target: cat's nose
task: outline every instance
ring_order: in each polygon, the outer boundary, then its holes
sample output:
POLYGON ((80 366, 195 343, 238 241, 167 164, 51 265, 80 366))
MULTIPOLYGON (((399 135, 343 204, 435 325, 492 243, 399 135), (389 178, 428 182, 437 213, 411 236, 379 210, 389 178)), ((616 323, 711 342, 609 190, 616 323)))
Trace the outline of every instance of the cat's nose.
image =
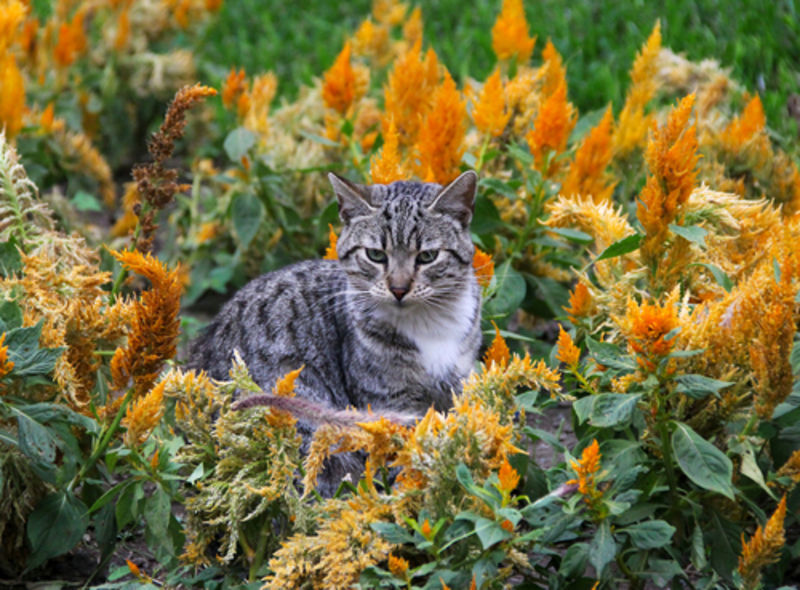
POLYGON ((410 285, 401 286, 389 285, 389 289, 398 301, 401 301, 406 294, 408 293, 410 285))

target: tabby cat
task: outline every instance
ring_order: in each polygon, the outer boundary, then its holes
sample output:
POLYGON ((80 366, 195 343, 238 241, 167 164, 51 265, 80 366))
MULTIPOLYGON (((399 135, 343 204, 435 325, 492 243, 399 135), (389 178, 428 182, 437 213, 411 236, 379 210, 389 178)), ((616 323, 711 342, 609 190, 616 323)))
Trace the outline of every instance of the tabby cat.
MULTIPOLYGON (((207 370, 212 378, 226 379, 234 350, 238 350, 255 380, 267 393, 284 373, 304 366, 295 384, 295 392, 314 407, 363 409, 420 416, 432 405, 439 410, 446 409, 472 367, 480 344, 480 290, 472 268, 473 248, 469 230, 475 198, 477 175, 469 170, 444 188, 438 184, 400 181, 387 185, 358 185, 331 173, 329 177, 338 199, 342 230, 336 246, 338 260, 316 260, 301 262, 261 276, 242 288, 224 307, 194 345, 190 366, 207 370)), ((329 496, 346 474, 357 475, 363 467, 355 456, 334 456, 320 476, 319 491, 329 496)), ((302 418, 297 426, 307 445, 314 424, 302 418)))

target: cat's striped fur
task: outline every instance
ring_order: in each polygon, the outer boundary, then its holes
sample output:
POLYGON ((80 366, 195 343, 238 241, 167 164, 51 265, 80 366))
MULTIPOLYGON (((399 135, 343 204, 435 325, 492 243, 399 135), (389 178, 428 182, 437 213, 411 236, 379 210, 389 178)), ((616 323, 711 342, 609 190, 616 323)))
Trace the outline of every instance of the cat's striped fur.
MULTIPOLYGON (((305 366, 296 383, 297 394, 324 407, 340 409, 348 407, 420 415, 432 405, 440 410, 448 408, 453 393, 470 371, 480 345, 480 291, 472 269, 473 247, 469 231, 477 180, 474 172, 466 172, 445 188, 433 183, 397 182, 387 185, 360 186, 331 174, 331 180, 338 198, 343 228, 337 244, 338 261, 315 260, 303 262, 263 275, 245 286, 228 302, 194 346, 190 365, 207 370, 213 378, 226 378, 234 349, 238 349, 257 383, 268 393, 277 379, 289 371, 305 366)), ((335 458, 321 477, 320 492, 331 493, 345 473, 360 469, 353 457, 335 458)), ((301 419, 300 429, 307 441, 313 425, 301 419)))

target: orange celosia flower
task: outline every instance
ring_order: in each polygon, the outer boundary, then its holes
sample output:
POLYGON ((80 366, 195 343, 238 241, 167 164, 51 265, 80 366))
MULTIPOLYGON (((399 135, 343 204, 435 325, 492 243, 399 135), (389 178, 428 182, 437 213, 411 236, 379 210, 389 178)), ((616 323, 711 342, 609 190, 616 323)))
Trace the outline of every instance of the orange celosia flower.
POLYGON ((574 342, 568 332, 564 331, 563 326, 559 325, 559 336, 557 342, 557 350, 556 359, 566 364, 573 371, 577 369, 578 364, 580 357, 580 349, 575 346, 574 342))
POLYGON ((15 137, 22 127, 22 118, 25 107, 25 91, 24 80, 13 55, 7 53, 0 58, 0 87, 2 91, 0 95, 0 128, 5 128, 6 135, 10 138, 15 137))
MULTIPOLYGON (((567 92, 566 83, 562 81, 553 94, 547 97, 535 119, 533 129, 525 136, 538 169, 542 169, 548 152, 552 151, 558 154, 564 151, 570 134, 577 120, 577 116, 573 105, 567 101, 567 92)), ((552 161, 548 170, 541 170, 547 177, 552 176, 558 168, 556 160, 552 161)))
POLYGON ((401 557, 397 557, 392 554, 390 554, 388 558, 388 570, 396 577, 402 579, 406 579, 406 573, 409 567, 409 562, 401 557))
POLYGON ((738 570, 744 580, 743 588, 750 590, 760 587, 761 570, 768 565, 778 561, 782 549, 785 543, 784 524, 786 509, 786 498, 784 494, 774 513, 767 521, 764 527, 758 526, 756 531, 749 541, 745 541, 744 533, 742 536, 742 551, 739 559, 738 570))
POLYGON ((463 140, 466 132, 466 104, 449 73, 446 71, 444 82, 432 94, 432 105, 419 132, 416 149, 419 159, 417 170, 418 175, 442 184, 452 181, 459 173, 459 167, 465 148, 463 140))
POLYGON ((579 281, 570 295, 569 300, 569 307, 562 307, 567 312, 569 320, 574 324, 578 323, 577 318, 587 316, 593 308, 593 304, 590 292, 584 283, 579 281))
POLYGON ((283 397, 292 397, 295 395, 294 390, 294 385, 295 381, 302 371, 304 366, 287 373, 277 381, 274 390, 275 395, 283 397))
POLYGON ((616 182, 605 171, 612 159, 611 135, 613 116, 609 105, 599 124, 590 131, 575 153, 575 158, 570 165, 560 192, 567 196, 578 194, 592 197, 595 202, 610 201, 616 182))
POLYGON ((337 57, 330 69, 326 71, 323 77, 322 97, 326 106, 335 110, 342 115, 346 115, 351 106, 364 94, 365 89, 363 85, 359 84, 356 74, 351 63, 351 41, 346 41, 344 47, 337 57))
POLYGON ((475 247, 472 264, 477 281, 482 287, 486 287, 490 284, 494 274, 494 263, 491 255, 475 247))
POLYGON ((600 469, 600 459, 602 455, 599 451, 599 445, 596 439, 593 439, 592 443, 583 450, 580 461, 570 461, 571 466, 577 475, 577 479, 568 480, 568 484, 578 484, 578 490, 584 497, 585 502, 593 509, 597 508, 597 503, 604 493, 597 489, 596 480, 596 475, 600 469))
POLYGON ((111 254, 127 269, 145 277, 151 282, 152 288, 143 292, 133 304, 134 313, 127 345, 116 350, 111 362, 113 385, 117 390, 126 389, 132 380, 137 397, 149 391, 156 379, 164 361, 175 356, 180 325, 179 313, 182 290, 178 269, 168 271, 163 263, 148 254, 144 255, 137 251, 115 252, 111 254))
POLYGON ((152 430, 159 422, 164 414, 163 395, 166 381, 162 381, 151 389, 146 395, 132 401, 128 407, 122 421, 122 425, 127 429, 123 437, 125 444, 132 447, 143 443, 147 438, 152 430))
POLYGON ((336 247, 337 242, 338 238, 331 224, 329 224, 329 245, 326 249, 325 256, 324 254, 323 259, 328 260, 337 260, 338 258, 336 247))
POLYGON ((370 163, 370 175, 373 184, 388 184, 395 181, 408 179, 410 175, 405 166, 402 162, 399 150, 399 135, 397 127, 393 119, 392 119, 384 133, 384 142, 379 154, 372 157, 370 163))
POLYGON ((649 125, 649 119, 644 112, 644 108, 654 95, 657 89, 657 83, 655 77, 657 69, 657 59, 661 49, 661 41, 660 22, 657 21, 651 34, 645 44, 637 55, 631 70, 631 84, 627 92, 625 103, 619 115, 619 120, 613 135, 613 144, 616 153, 623 157, 635 149, 643 145, 649 125))
POLYGON ((243 123, 246 128, 255 132, 263 137, 269 132, 269 116, 270 106, 277 90, 278 82, 276 75, 272 72, 257 76, 253 79, 250 92, 248 94, 248 108, 243 123))
POLYGON ((794 451, 787 461, 783 464, 776 474, 779 477, 790 477, 794 483, 800 483, 800 449, 794 451))
POLYGON ((0 337, 0 380, 7 375, 12 371, 14 366, 14 362, 8 360, 8 346, 4 344, 6 335, 5 331, 0 337))
POLYGON ((562 82, 566 83, 566 68, 564 67, 562 58, 549 38, 542 52, 542 57, 544 61, 544 77, 541 90, 542 96, 551 96, 562 82))
POLYGON ((662 128, 652 128, 645 155, 650 172, 645 186, 640 193, 637 208, 637 216, 647 234, 642 245, 642 255, 645 260, 655 261, 662 248, 668 225, 674 221, 693 190, 696 182, 698 155, 698 144, 695 125, 688 125, 695 97, 691 94, 684 98, 669 114, 667 122, 662 128))
POLYGON ((223 85, 221 94, 223 105, 227 108, 231 108, 238 103, 240 96, 247 92, 248 86, 244 69, 237 70, 232 67, 223 85))
POLYGON ((492 364, 496 364, 499 367, 503 367, 507 365, 510 357, 510 353, 508 347, 497 326, 492 322, 496 332, 495 337, 484 355, 483 362, 486 368, 491 368, 492 364))
POLYGON ((740 115, 736 117, 723 131, 721 135, 721 140, 724 145, 731 148, 735 148, 741 146, 763 130, 766 124, 766 120, 760 97, 756 94, 747 104, 740 115))
POLYGON ((529 37, 528 24, 526 19, 522 0, 504 0, 502 8, 492 28, 492 47, 498 59, 503 60, 509 60, 515 57, 519 63, 525 62, 530 58, 536 41, 536 37, 529 37))
POLYGON ((671 352, 677 342, 673 336, 668 341, 665 337, 679 325, 678 313, 676 303, 679 294, 677 288, 667 299, 664 305, 643 303, 639 305, 632 298, 628 302, 626 315, 619 322, 628 337, 628 345, 630 350, 638 355, 637 360, 642 367, 649 372, 655 370, 658 361, 671 352))
POLYGON ((505 458, 498 471, 499 489, 506 495, 515 489, 519 482, 520 476, 514 468, 510 464, 506 458, 505 458))
POLYGON ((9 49, 17 41, 17 29, 25 18, 27 10, 25 5, 18 0, 9 0, 3 3, 2 9, 0 9, 0 55, 5 55, 9 49))
POLYGON ((420 6, 416 6, 412 11, 410 15, 404 24, 402 29, 403 37, 408 44, 412 46, 419 41, 421 41, 423 34, 423 26, 422 11, 420 6))
POLYGON ((394 26, 400 24, 405 18, 407 10, 407 4, 393 0, 376 0, 373 2, 372 13, 373 17, 380 23, 390 26, 394 26))
POLYGON ((476 127, 483 133, 496 138, 503 133, 512 113, 506 106, 502 80, 499 69, 495 69, 493 73, 486 81, 481 91, 480 96, 473 109, 472 116, 476 127))
POLYGON ((438 83, 439 77, 439 64, 435 53, 431 48, 422 59, 421 54, 421 40, 418 40, 408 51, 396 60, 384 89, 384 134, 388 129, 388 125, 393 121, 397 128, 401 145, 410 146, 414 144, 424 115, 430 107, 432 94, 438 83))
POLYGON ((429 539, 431 534, 432 534, 432 528, 428 519, 426 518, 420 528, 422 535, 427 539, 429 539))
POLYGON ((84 52, 87 47, 87 41, 84 30, 84 19, 86 11, 86 7, 82 7, 77 10, 72 19, 69 23, 62 23, 59 28, 58 41, 54 49, 54 60, 56 64, 62 67, 67 67, 71 65, 80 54, 84 52))
POLYGON ((117 51, 121 51, 127 46, 130 35, 130 28, 129 7, 125 6, 120 12, 117 21, 117 30, 114 42, 114 47, 117 51))

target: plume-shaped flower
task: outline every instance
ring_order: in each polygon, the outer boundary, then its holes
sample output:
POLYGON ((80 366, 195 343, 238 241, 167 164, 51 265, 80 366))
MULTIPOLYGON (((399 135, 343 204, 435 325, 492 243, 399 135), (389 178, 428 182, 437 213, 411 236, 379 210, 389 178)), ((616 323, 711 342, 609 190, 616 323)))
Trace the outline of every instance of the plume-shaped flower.
POLYGON ((397 127, 393 119, 389 123, 388 128, 385 129, 383 146, 378 154, 372 157, 370 164, 370 174, 372 182, 378 184, 388 184, 400 180, 407 180, 410 176, 405 165, 402 161, 399 149, 399 135, 397 127))
POLYGON ((486 351, 483 358, 484 367, 491 368, 494 364, 501 368, 507 366, 510 356, 509 349, 496 324, 492 323, 495 329, 495 336, 492 342, 486 351))
POLYGON ((519 63, 527 62, 531 55, 536 41, 536 37, 530 37, 522 0, 503 0, 502 8, 492 28, 492 49, 499 60, 509 60, 515 57, 519 63))
POLYGON ((573 479, 566 482, 568 484, 577 484, 579 493, 584 497, 584 500, 593 512, 597 511, 600 507, 599 503, 603 495, 602 491, 598 489, 596 479, 601 467, 600 462, 602 455, 599 451, 599 445, 597 440, 593 439, 592 443, 584 449, 580 460, 576 461, 570 461, 570 465, 577 475, 577 479, 573 479))
POLYGON ((578 318, 582 318, 588 316, 594 307, 591 295, 588 288, 583 281, 579 281, 575 286, 569 297, 569 307, 562 307, 567 312, 569 320, 574 324, 578 323, 578 318))
POLYGON ((542 170, 548 153, 560 154, 565 150, 569 136, 577 120, 577 115, 573 106, 567 99, 567 88, 566 83, 563 79, 551 96, 546 98, 534 121, 534 128, 527 133, 526 138, 537 167, 547 176, 552 176, 558 168, 558 164, 554 158, 547 170, 542 170))
POLYGON ((466 104, 450 75, 446 71, 444 82, 432 93, 432 105, 425 118, 425 122, 419 132, 416 148, 419 160, 417 164, 417 174, 430 181, 446 184, 458 176, 461 159, 465 149, 464 138, 466 131, 466 104))
POLYGON ((615 319, 628 339, 628 346, 631 351, 636 354, 638 363, 647 371, 654 371, 660 361, 673 350, 677 342, 673 331, 679 324, 677 301, 680 292, 675 288, 663 305, 643 302, 641 305, 629 298, 626 315, 615 319))
POLYGON ((163 396, 166 382, 162 381, 156 385, 145 395, 133 400, 127 408, 126 413, 122 420, 122 424, 126 429, 123 439, 126 445, 130 447, 138 446, 144 442, 161 419, 165 410, 163 403, 163 396))
POLYGON ((11 138, 15 137, 22 127, 22 119, 25 107, 25 85, 23 77, 18 67, 14 55, 7 52, 0 52, 0 87, 2 91, 0 95, 0 128, 4 128, 6 134, 11 138))
POLYGON ((85 33, 85 25, 84 21, 87 10, 87 6, 81 6, 74 14, 72 20, 61 24, 58 33, 58 40, 54 49, 54 59, 57 65, 64 68, 69 66, 86 50, 88 43, 85 33))
POLYGON ((782 549, 786 541, 784 531, 784 522, 786 511, 786 497, 784 496, 779 503, 776 509, 763 528, 759 525, 749 541, 745 540, 744 534, 742 534, 742 551, 739 557, 738 570, 743 580, 743 589, 748 590, 754 590, 760 586, 761 574, 764 567, 778 561, 782 549))
POLYGON ((474 122, 479 131, 492 137, 499 137, 505 129, 511 116, 511 111, 507 108, 501 76, 499 68, 494 70, 484 84, 478 99, 473 107, 472 116, 474 122))
POLYGON ((351 63, 351 41, 347 41, 331 67, 323 76, 322 96, 326 106, 335 110, 341 115, 346 116, 352 105, 363 96, 366 91, 366 85, 358 76, 351 63))
POLYGON ((326 249, 325 256, 324 254, 323 259, 328 260, 337 260, 338 258, 336 247, 338 237, 334 230, 332 225, 329 223, 329 245, 326 249))
POLYGON ((479 248, 475 247, 472 264, 474 272, 479 284, 483 287, 489 286, 494 275, 494 262, 491 255, 483 251, 479 248))
POLYGON ((569 333, 564 330, 563 326, 559 325, 559 334, 557 342, 557 350, 556 359, 564 363, 573 371, 577 369, 580 357, 580 349, 575 345, 573 340, 569 333))
POLYGON ((611 144, 611 134, 613 122, 613 115, 609 106, 600 122, 591 130, 576 151, 574 159, 570 165, 560 193, 568 196, 576 194, 591 196, 594 201, 610 201, 616 182, 606 171, 613 157, 613 152, 611 144))
POLYGON ((10 373, 13 369, 14 365, 13 361, 8 360, 8 345, 5 344, 6 333, 4 332, 0 337, 0 379, 1 379, 10 373))

